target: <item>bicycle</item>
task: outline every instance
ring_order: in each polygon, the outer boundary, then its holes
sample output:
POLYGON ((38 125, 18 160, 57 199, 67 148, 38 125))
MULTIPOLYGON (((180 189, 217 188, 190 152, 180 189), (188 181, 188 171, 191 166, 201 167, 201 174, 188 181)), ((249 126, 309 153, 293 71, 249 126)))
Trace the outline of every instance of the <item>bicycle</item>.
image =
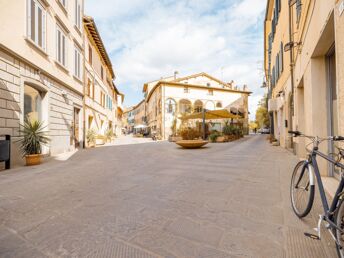
POLYGON ((325 141, 344 141, 344 137, 340 136, 333 136, 325 138, 321 138, 317 136, 307 136, 298 131, 288 131, 295 137, 304 137, 310 139, 312 142, 305 147, 308 152, 308 158, 297 163, 294 169, 291 180, 290 191, 292 207, 295 214, 300 218, 302 218, 308 215, 312 208, 314 200, 315 188, 315 178, 319 191, 322 205, 324 210, 324 214, 320 215, 316 230, 318 234, 305 233, 305 236, 319 240, 321 239, 321 225, 323 221, 326 228, 330 233, 336 244, 337 253, 339 257, 344 258, 344 190, 344 176, 341 172, 340 181, 332 202, 330 206, 329 206, 320 174, 317 159, 317 155, 326 160, 342 170, 344 170, 344 166, 341 162, 341 160, 344 156, 344 151, 340 150, 336 158, 336 159, 319 151, 319 145, 325 141), (312 149, 306 148, 310 145, 313 145, 312 149))

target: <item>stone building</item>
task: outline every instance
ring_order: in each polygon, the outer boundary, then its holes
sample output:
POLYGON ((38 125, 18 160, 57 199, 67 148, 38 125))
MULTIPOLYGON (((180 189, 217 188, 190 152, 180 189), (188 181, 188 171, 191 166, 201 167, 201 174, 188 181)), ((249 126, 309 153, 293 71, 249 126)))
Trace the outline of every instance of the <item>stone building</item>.
MULTIPOLYGON (((205 73, 200 73, 189 76, 180 78, 173 76, 144 84, 143 91, 145 95, 146 109, 146 120, 150 131, 154 131, 164 139, 167 139, 172 133, 172 124, 176 123, 178 129, 181 123, 181 115, 188 114, 194 112, 200 112, 204 109, 210 110, 223 109, 225 108, 236 114, 241 114, 243 118, 244 128, 248 128, 248 97, 250 93, 245 85, 242 90, 232 85, 234 83, 225 83, 205 73)), ((213 121, 214 124, 219 123, 215 127, 219 129, 223 121, 213 121)))
POLYGON ((84 0, 32 0, 10 1, 0 0, 0 118, 0 135, 7 134, 12 135, 12 163, 22 163, 21 155, 18 155, 18 145, 19 129, 25 118, 42 120, 46 126, 51 142, 49 146, 43 148, 43 154, 52 155, 70 151, 84 146, 86 132, 90 125, 89 114, 94 111, 96 115, 99 134, 103 134, 106 128, 113 128, 115 133, 120 132, 122 107, 124 95, 120 93, 113 82, 115 78, 111 63, 108 57, 94 22, 90 17, 85 17, 85 28, 84 24, 84 0), (94 59, 90 62, 90 55, 94 59))
MULTIPOLYGON (((54 154, 72 150, 82 144, 83 138, 83 126, 82 122, 83 104, 83 47, 84 49, 82 20, 84 4, 84 0, 64 1, 47 0, 43 1, 35 0, 21 1, 0 1, 0 86, 0 134, 9 134, 13 136, 13 142, 17 140, 19 124, 24 122, 24 117, 39 119, 44 121, 51 138, 50 148, 44 148, 44 153, 54 154)), ((14 143, 12 157, 20 161, 20 155, 15 155, 19 150, 14 143)))
MULTIPOLYGON (((301 0, 291 1, 269 0, 267 6, 265 24, 265 69, 270 98, 269 103, 269 111, 273 113, 274 135, 284 147, 292 147, 296 154, 301 158, 306 156, 305 146, 307 142, 304 138, 290 138, 287 133, 288 129, 298 130, 306 134, 324 137, 331 135, 344 135, 344 109, 344 0, 325 0, 321 1, 301 0), (280 67, 280 61, 275 56, 283 52, 281 61, 285 64, 280 67)), ((335 169, 324 162, 321 166, 321 173, 324 175, 335 176, 339 175, 335 169)), ((321 146, 322 151, 331 153, 336 152, 335 143, 330 142, 321 146)))

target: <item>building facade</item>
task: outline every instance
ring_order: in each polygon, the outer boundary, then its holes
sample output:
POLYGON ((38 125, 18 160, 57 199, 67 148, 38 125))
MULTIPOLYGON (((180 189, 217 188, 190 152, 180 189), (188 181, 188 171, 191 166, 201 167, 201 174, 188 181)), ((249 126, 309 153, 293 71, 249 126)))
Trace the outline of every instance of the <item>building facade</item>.
POLYGON ((20 123, 23 123, 25 117, 44 121, 51 139, 50 147, 44 149, 44 153, 54 154, 72 150, 82 144, 83 138, 83 126, 82 122, 83 104, 83 47, 84 49, 82 19, 84 4, 83 0, 67 1, 60 1, 50 0, 40 1, 36 0, 10 1, 0 0, 0 13, 1 19, 0 28, 1 32, 0 37, 0 134, 9 134, 13 136, 13 162, 21 161, 16 142, 20 123))
MULTIPOLYGON (((178 129, 182 121, 181 116, 195 112, 202 112, 203 109, 211 110, 222 109, 227 109, 237 114, 241 114, 244 128, 248 128, 248 97, 250 93, 245 85, 242 90, 237 87, 233 87, 232 83, 225 83, 205 73, 201 73, 181 78, 173 76, 144 84, 143 91, 145 95, 146 111, 146 117, 147 125, 150 131, 154 132, 163 139, 167 139, 173 134, 172 127, 175 123, 178 129)), ((221 123, 221 121, 212 121, 214 122, 221 123)))
MULTIPOLYGON (((344 135, 343 113, 344 101, 344 0, 336 0, 313 1, 307 0, 284 1, 268 1, 265 24, 265 68, 270 97, 269 104, 269 111, 273 113, 274 119, 274 135, 280 141, 282 146, 289 146, 283 143, 287 141, 301 159, 306 155, 305 146, 308 142, 303 138, 290 138, 286 133, 287 129, 298 130, 306 134, 324 137, 332 135, 344 135), (274 60, 278 46, 284 51, 284 70, 280 76, 276 75, 274 60), (286 108, 282 109, 281 120, 284 125, 284 137, 279 133, 278 114, 282 102, 286 108), (289 80, 290 77, 290 86, 283 87, 283 82, 289 80), (269 43, 270 34, 274 35, 270 48, 269 43), (279 78, 275 84, 275 77, 279 78), (268 54, 271 53, 271 62, 268 54)), ((323 161, 320 165, 322 175, 337 176, 337 171, 323 161)), ((336 153, 335 143, 330 142, 322 144, 321 150, 328 153, 336 153)))
POLYGON ((85 74, 84 78, 85 84, 85 98, 84 103, 85 111, 85 130, 94 130, 99 135, 104 135, 109 130, 116 134, 117 118, 117 97, 118 91, 115 87, 113 81, 115 77, 111 62, 108 56, 95 23, 91 17, 85 16, 83 17, 85 32, 85 74))
POLYGON ((18 143, 20 124, 24 124, 25 118, 43 121, 51 141, 48 147, 44 147, 43 154, 52 155, 70 151, 84 146, 85 138, 85 133, 90 126, 88 117, 93 107, 96 113, 94 123, 97 117, 97 125, 104 124, 99 127, 99 132, 103 134, 106 128, 115 128, 115 124, 119 122, 117 102, 120 94, 124 98, 123 94, 119 93, 113 82, 115 76, 98 32, 90 31, 91 27, 97 29, 91 17, 85 17, 88 25, 84 26, 84 0, 32 0, 12 1, 0 0, 0 94, 0 134, 8 134, 12 136, 12 161, 16 164, 22 164, 18 143), (89 49, 93 58, 91 63, 89 49))

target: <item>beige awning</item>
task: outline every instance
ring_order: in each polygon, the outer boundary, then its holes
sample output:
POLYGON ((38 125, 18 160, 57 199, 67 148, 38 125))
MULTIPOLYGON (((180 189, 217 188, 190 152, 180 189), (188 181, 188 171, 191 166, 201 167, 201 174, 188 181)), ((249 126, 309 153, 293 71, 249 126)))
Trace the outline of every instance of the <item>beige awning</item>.
MULTIPOLYGON (((205 112, 205 118, 206 120, 215 119, 241 119, 242 117, 238 115, 235 115, 231 113, 226 109, 223 109, 219 110, 210 110, 205 112)), ((200 113, 195 113, 188 115, 184 116, 181 118, 182 120, 197 119, 203 119, 203 112, 198 112, 200 113)))

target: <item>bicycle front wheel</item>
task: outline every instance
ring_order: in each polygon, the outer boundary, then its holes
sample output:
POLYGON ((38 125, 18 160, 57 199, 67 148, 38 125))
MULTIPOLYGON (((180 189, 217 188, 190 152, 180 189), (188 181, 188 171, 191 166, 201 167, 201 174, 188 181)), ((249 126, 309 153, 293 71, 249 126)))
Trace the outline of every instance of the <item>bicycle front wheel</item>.
POLYGON ((291 199, 292 207, 296 215, 300 218, 307 216, 311 209, 314 201, 314 190, 315 192, 314 185, 310 185, 310 180, 309 165, 304 161, 300 161, 295 167, 292 176, 290 190, 291 199))

